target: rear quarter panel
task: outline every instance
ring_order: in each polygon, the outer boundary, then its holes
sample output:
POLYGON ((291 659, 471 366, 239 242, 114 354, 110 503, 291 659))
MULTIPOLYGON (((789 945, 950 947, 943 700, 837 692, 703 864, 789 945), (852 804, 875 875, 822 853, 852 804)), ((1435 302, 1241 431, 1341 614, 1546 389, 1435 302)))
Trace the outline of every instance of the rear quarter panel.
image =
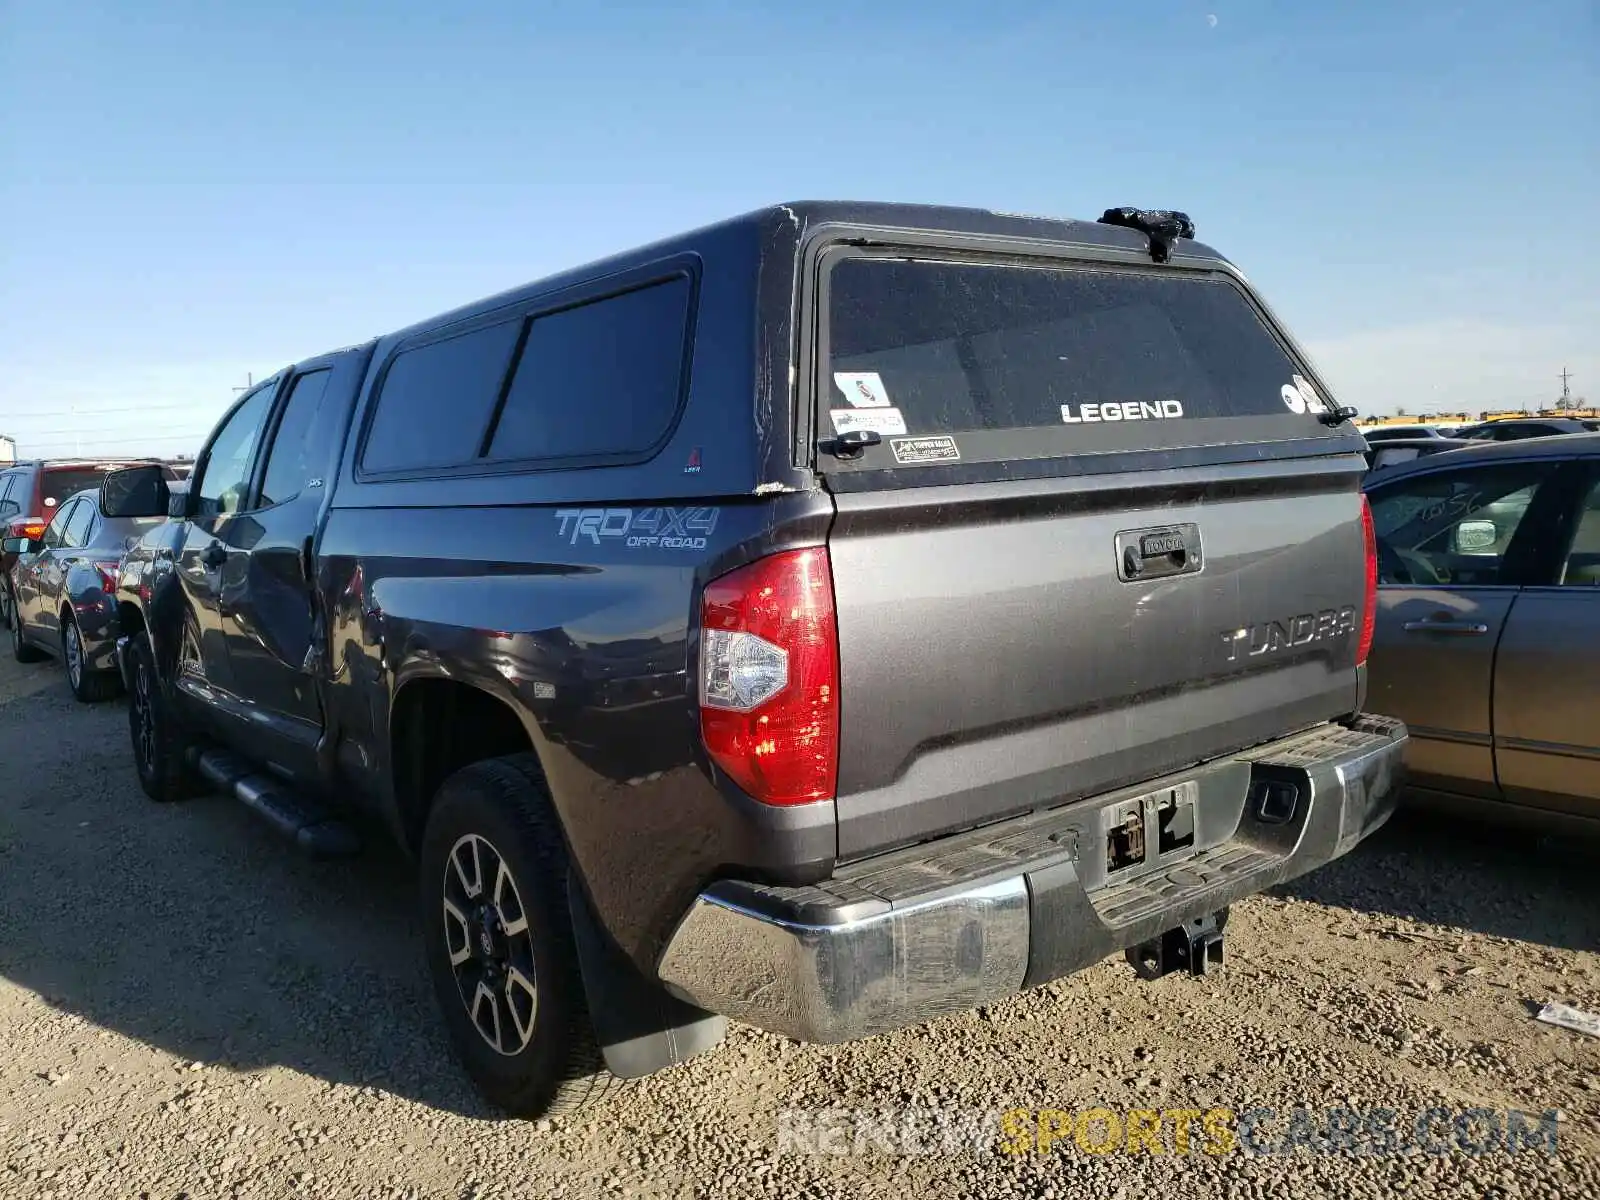
MULTIPOLYGON (((830 510, 824 498, 785 497, 780 518, 770 502, 748 500, 693 506, 704 545, 669 549, 629 545, 627 536, 581 532, 574 511, 552 505, 406 510, 334 508, 323 536, 320 585, 328 603, 332 655, 330 707, 347 752, 345 768, 368 780, 404 840, 415 836, 389 787, 398 732, 389 720, 407 688, 431 680, 453 680, 495 697, 517 714, 542 762, 578 871, 612 937, 644 967, 651 966, 669 931, 700 888, 724 866, 759 866, 768 850, 748 818, 752 805, 711 771, 700 745, 694 656, 697 597, 705 580, 728 564, 767 552, 776 537, 797 544, 820 544, 830 510)), ((798 830, 787 854, 832 860, 835 842, 832 804, 801 811, 772 810, 763 818, 798 830)), ((612 505, 600 512, 640 513, 648 508, 612 505)))

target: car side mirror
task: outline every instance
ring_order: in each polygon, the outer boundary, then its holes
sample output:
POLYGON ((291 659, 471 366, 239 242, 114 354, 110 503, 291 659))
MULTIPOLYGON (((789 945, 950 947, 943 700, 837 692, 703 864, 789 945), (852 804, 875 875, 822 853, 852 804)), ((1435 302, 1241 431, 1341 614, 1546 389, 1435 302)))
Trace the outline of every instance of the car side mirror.
POLYGON ((170 491, 163 467, 156 465, 142 465, 111 472, 104 479, 100 488, 99 507, 101 514, 108 518, 132 518, 165 517, 170 515, 170 491))
POLYGON ((1498 529, 1493 521, 1481 520, 1462 521, 1456 528, 1455 539, 1457 553, 1477 553, 1486 551, 1492 548, 1498 539, 1498 529))
POLYGON ((170 491, 169 495, 167 516, 172 519, 185 519, 189 514, 188 508, 189 498, 187 487, 183 486, 170 491))
POLYGON ((11 555, 26 556, 33 553, 36 545, 31 539, 21 536, 5 538, 0 544, 0 552, 11 555))

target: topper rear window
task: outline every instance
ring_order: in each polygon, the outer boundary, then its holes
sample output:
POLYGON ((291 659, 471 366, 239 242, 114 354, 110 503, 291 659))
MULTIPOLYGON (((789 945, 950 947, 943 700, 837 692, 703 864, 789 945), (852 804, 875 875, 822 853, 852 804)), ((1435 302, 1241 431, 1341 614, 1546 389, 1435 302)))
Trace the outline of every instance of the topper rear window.
POLYGON ((826 276, 824 355, 817 433, 822 444, 849 430, 874 430, 883 440, 859 460, 866 466, 893 465, 892 438, 954 440, 962 460, 1051 456, 1325 436, 1334 432, 1315 418, 1322 400, 1239 287, 1222 275, 1190 271, 1027 266, 1010 263, 855 256, 838 257, 826 276))

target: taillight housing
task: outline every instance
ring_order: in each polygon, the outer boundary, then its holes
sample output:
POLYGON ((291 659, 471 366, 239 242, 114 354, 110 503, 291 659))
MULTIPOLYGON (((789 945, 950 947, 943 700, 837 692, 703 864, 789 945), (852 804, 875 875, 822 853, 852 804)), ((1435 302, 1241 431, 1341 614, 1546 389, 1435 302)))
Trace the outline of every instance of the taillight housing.
POLYGON ((41 540, 49 523, 46 518, 34 516, 14 518, 7 528, 6 537, 22 537, 31 540, 41 540))
POLYGON ((826 547, 783 552, 757 561, 711 581, 703 591, 699 673, 700 732, 709 757, 746 793, 767 805, 798 805, 832 798, 836 789, 839 738, 839 676, 837 627, 830 562, 826 547))
POLYGON ((1366 664, 1374 637, 1377 601, 1378 561, 1374 522, 1368 498, 1364 493, 1361 498, 1361 510, 1365 555, 1365 582, 1363 614, 1357 653, 1357 666, 1366 664))

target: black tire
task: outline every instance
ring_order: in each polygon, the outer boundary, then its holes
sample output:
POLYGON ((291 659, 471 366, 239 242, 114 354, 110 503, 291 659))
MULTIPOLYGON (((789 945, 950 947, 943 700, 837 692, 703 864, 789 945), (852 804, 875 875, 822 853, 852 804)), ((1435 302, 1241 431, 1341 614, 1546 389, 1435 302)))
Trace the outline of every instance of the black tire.
POLYGON ((46 653, 25 640, 23 635, 22 622, 14 617, 11 624, 11 636, 14 658, 18 663, 27 664, 40 662, 47 657, 46 653))
POLYGON ((568 900, 568 857, 536 756, 525 754, 475 763, 448 778, 434 799, 421 846, 420 872, 425 952, 440 1008, 459 1058, 482 1096, 511 1115, 526 1118, 570 1114, 600 1100, 615 1083, 596 1044, 579 967, 568 900), (469 890, 468 871, 478 876, 476 899, 469 890), (495 863, 505 866, 511 885, 504 886, 495 863), (447 916, 447 901, 465 920, 447 916), (487 991, 487 1003, 479 1002, 479 988, 487 991))
POLYGON ((64 618, 62 630, 62 656, 66 669, 69 686, 75 699, 82 703, 98 703, 116 696, 121 682, 114 673, 88 670, 84 664, 81 634, 74 618, 69 615, 64 618))
POLYGON ((161 687, 153 650, 147 633, 141 632, 129 644, 130 684, 129 725, 136 768, 142 788, 152 800, 164 803, 180 800, 194 794, 194 783, 185 761, 189 740, 161 687))

